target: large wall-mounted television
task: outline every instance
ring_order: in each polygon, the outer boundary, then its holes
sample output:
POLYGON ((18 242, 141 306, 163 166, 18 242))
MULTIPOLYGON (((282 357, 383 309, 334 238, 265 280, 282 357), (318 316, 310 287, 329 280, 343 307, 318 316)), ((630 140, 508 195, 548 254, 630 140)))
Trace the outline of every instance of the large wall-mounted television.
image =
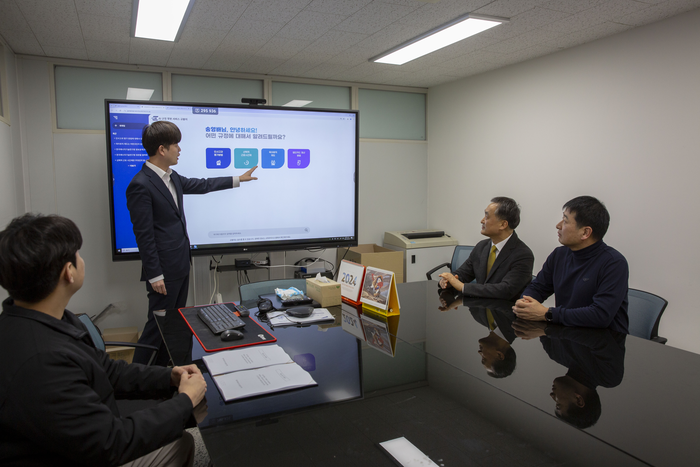
POLYGON ((172 169, 189 178, 206 178, 242 174, 257 165, 254 175, 258 180, 244 183, 238 188, 199 195, 185 195, 184 204, 192 255, 226 254, 316 248, 333 248, 357 245, 358 215, 359 116, 357 111, 244 105, 135 101, 106 99, 105 110, 113 261, 140 259, 126 200, 126 187, 148 158, 141 142, 142 128, 153 121, 164 120, 174 122, 182 131, 181 152, 178 164, 172 169))

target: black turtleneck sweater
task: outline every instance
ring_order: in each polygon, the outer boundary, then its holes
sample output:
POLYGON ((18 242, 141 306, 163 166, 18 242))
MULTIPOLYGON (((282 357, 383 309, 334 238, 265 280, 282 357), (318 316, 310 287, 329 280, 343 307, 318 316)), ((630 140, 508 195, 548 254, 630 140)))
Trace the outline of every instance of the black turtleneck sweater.
POLYGON ((623 255, 603 242, 599 241, 589 247, 576 251, 564 246, 557 248, 550 254, 536 278, 523 292, 523 296, 530 296, 541 303, 554 293, 556 306, 552 309, 553 321, 562 325, 602 328, 609 328, 616 331, 628 333, 628 301, 627 296, 629 271, 627 262, 623 255))

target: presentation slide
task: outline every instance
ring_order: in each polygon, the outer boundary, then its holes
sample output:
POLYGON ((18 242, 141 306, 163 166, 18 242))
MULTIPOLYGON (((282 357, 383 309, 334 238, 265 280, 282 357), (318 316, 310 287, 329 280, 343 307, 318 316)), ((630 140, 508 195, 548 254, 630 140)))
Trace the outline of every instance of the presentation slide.
POLYGON ((190 241, 193 249, 209 248, 224 245, 321 239, 349 239, 355 237, 356 161, 356 113, 288 110, 279 110, 262 107, 243 108, 119 103, 109 103, 109 114, 116 248, 118 253, 138 252, 126 203, 126 187, 148 158, 141 144, 141 133, 144 125, 160 120, 172 121, 182 131, 181 150, 178 164, 171 168, 182 176, 190 178, 206 178, 241 175, 257 165, 254 175, 258 180, 242 183, 239 188, 200 195, 184 195, 184 204, 190 241))

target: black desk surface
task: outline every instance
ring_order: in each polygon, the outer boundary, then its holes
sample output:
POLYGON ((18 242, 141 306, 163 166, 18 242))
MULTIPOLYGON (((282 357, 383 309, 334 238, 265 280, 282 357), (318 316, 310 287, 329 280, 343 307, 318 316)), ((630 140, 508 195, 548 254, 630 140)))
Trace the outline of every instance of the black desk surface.
MULTIPOLYGON (((273 416, 305 406, 296 392, 240 403, 221 403, 214 384, 209 384, 208 400, 211 415, 199 426, 215 465, 258 465, 266 456, 245 458, 247 444, 237 439, 244 432, 251 446, 266 423, 282 420, 270 433, 295 440, 292 447, 280 439, 270 440, 269 449, 289 449, 290 465, 394 465, 383 455, 377 456, 376 442, 404 435, 440 465, 663 465, 678 466, 699 464, 694 451, 695 422, 700 419, 700 405, 694 399, 700 385, 700 355, 630 336, 617 335, 608 331, 548 326, 546 336, 527 339, 517 337, 509 325, 514 319, 505 302, 444 297, 453 306, 443 312, 436 282, 398 284, 401 307, 395 356, 389 357, 361 343, 361 352, 349 350, 354 339, 339 326, 274 329, 279 344, 291 353, 302 352, 305 344, 322 349, 325 345, 335 349, 312 374, 319 383, 319 393, 345 391, 352 397, 357 388, 352 386, 355 376, 346 374, 355 364, 350 355, 359 356, 365 399, 333 406, 321 405, 299 415, 273 416), (573 380, 595 388, 600 400, 600 414, 593 417, 592 426, 577 428, 555 416, 556 404, 550 395, 555 378, 565 390, 564 382, 573 380), (496 378, 489 375, 478 352, 481 340, 489 336, 487 307, 498 327, 495 331, 507 340, 516 355, 516 367, 510 376, 496 378), (282 429, 309 424, 308 413, 318 421, 330 412, 335 423, 322 426, 361 426, 360 434, 347 432, 335 435, 324 444, 335 446, 335 454, 315 457, 320 448, 301 436, 297 438, 282 429), (359 413, 368 410, 377 417, 365 427, 359 413), (488 422, 471 420, 472 413, 488 422), (527 446, 531 455, 518 454, 527 446), (425 401, 423 408, 415 401, 425 401)), ((201 358, 201 351, 186 327, 182 329, 173 312, 158 320, 175 363, 187 363, 188 357, 201 358)), ((533 336, 541 333, 536 328, 529 331, 533 336)), ((325 402, 317 397, 313 404, 325 402)))

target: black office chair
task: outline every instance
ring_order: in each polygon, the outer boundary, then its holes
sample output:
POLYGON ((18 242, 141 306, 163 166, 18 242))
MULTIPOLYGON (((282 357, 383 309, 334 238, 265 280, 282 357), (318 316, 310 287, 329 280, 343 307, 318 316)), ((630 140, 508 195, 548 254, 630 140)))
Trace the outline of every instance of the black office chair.
POLYGON ((426 276, 428 280, 433 280, 431 276, 436 271, 441 268, 446 267, 450 268, 450 271, 454 271, 458 269, 466 260, 469 256, 474 247, 474 246, 457 245, 454 251, 451 263, 443 263, 427 272, 426 276))
POLYGON ((668 303, 665 299, 654 294, 640 290, 630 288, 628 291, 628 298, 629 334, 634 336, 643 338, 664 344, 668 341, 666 338, 658 336, 658 330, 661 317, 668 303))
POLYGON ((93 323, 87 314, 76 315, 85 326, 96 348, 104 351, 107 345, 114 346, 125 346, 129 347, 150 349, 152 352, 148 361, 148 365, 152 364, 159 349, 155 346, 144 344, 129 342, 117 342, 113 341, 105 342, 98 327, 93 323))
POLYGON ((294 287, 306 294, 306 279, 278 279, 280 280, 275 280, 255 282, 247 284, 243 284, 239 286, 240 301, 253 300, 257 300, 260 295, 274 293, 276 288, 287 288, 294 287))

